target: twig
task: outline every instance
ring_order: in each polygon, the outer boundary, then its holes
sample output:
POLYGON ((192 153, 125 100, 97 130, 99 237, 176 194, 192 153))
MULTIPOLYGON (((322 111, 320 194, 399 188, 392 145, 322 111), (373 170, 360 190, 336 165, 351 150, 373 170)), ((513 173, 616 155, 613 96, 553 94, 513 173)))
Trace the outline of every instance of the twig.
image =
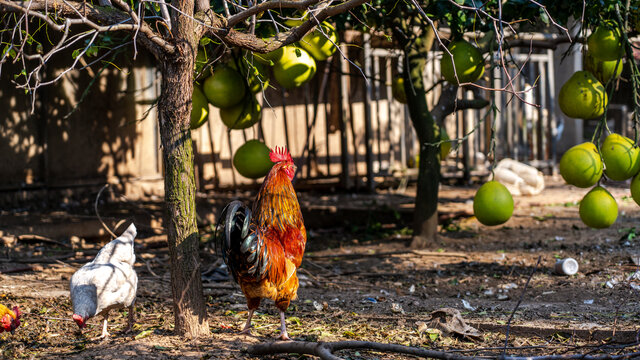
POLYGON ((57 263, 62 260, 66 260, 69 262, 80 262, 85 261, 87 256, 94 256, 99 252, 96 250, 90 250, 82 252, 75 252, 63 255, 47 257, 39 258, 21 258, 13 260, 13 262, 18 263, 35 263, 33 264, 42 263, 57 263), (68 260, 77 256, 75 255, 86 257, 82 259, 78 259, 68 260))
POLYGON ((64 318, 46 316, 33 312, 34 313, 29 313, 29 316, 37 316, 43 319, 50 320, 54 320, 71 322, 75 320, 64 318))
POLYGON ((613 360, 632 359, 636 359, 640 357, 640 352, 631 353, 616 355, 607 354, 593 355, 580 354, 566 355, 552 355, 530 356, 504 356, 498 357, 498 360, 566 360, 570 359, 591 360, 613 360))
POLYGON ((525 284, 519 299, 510 316, 507 322, 505 338, 505 343, 503 352, 502 356, 506 356, 506 351, 508 347, 509 337, 511 322, 525 295, 529 284, 539 265, 541 260, 541 256, 539 256, 535 265, 525 284))
POLYGON ((164 20, 168 30, 169 30, 170 33, 172 29, 172 25, 170 15, 168 10, 167 5, 164 0, 159 1, 159 5, 163 19, 164 20))
POLYGON ((305 258, 308 259, 335 258, 351 258, 374 257, 383 257, 393 255, 413 254, 414 255, 434 257, 455 257, 468 258, 468 255, 463 253, 458 253, 436 252, 421 250, 402 250, 396 251, 383 252, 371 254, 362 253, 346 254, 334 254, 312 255, 306 255, 305 258))
POLYGON ((98 211, 98 203, 100 196, 104 190, 108 187, 110 187, 108 183, 101 188, 96 197, 96 199, 94 203, 94 209, 97 217, 104 229, 111 235, 113 239, 117 238, 117 237, 108 227, 104 222, 101 217, 98 211))
POLYGON ((19 241, 26 241, 31 240, 36 241, 45 242, 58 245, 69 248, 69 245, 66 244, 59 241, 54 240, 47 237, 33 234, 23 234, 23 235, 16 236, 19 241))
POLYGON ((19 267, 11 269, 4 270, 0 270, 0 274, 16 273, 29 271, 33 271, 35 269, 31 266, 22 266, 24 267, 19 267))
POLYGON ((145 262, 146 267, 150 274, 157 278, 162 278, 162 277, 156 274, 151 268, 148 260, 143 261, 145 262))

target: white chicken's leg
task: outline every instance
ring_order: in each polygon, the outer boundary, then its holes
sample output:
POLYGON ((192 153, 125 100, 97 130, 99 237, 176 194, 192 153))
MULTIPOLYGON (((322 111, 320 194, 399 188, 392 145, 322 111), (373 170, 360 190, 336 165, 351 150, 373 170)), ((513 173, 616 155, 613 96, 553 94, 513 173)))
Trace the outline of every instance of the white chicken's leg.
POLYGON ((285 313, 282 311, 280 311, 281 329, 281 334, 279 338, 281 340, 291 340, 288 335, 286 328, 285 317, 285 313))
POLYGON ((125 330, 124 329, 124 333, 130 333, 135 322, 134 310, 134 306, 133 304, 129 307, 128 312, 128 324, 125 330))
POLYGON ((103 328, 101 336, 98 338, 105 339, 110 335, 107 330, 108 320, 108 314, 105 314, 104 317, 103 324, 103 328))
POLYGON ((253 309, 250 309, 248 313, 248 318, 246 323, 243 329, 240 333, 243 334, 251 334, 251 322, 254 311, 253 309))

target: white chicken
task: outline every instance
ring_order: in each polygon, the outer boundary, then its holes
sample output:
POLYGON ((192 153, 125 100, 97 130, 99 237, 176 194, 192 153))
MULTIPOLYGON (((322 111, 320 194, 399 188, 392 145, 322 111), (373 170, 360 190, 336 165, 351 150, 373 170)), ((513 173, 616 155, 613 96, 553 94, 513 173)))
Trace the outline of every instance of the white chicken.
POLYGON ((128 326, 125 332, 130 330, 134 321, 133 308, 136 296, 137 286, 137 275, 134 269, 135 258, 134 249, 134 240, 137 233, 135 225, 132 223, 123 234, 106 245, 99 251, 94 260, 86 264, 74 273, 70 281, 70 294, 74 312, 73 319, 81 330, 85 327, 87 319, 99 315, 103 315, 104 319, 102 334, 100 338, 108 338, 107 323, 108 315, 110 310, 124 307, 128 307, 128 326))

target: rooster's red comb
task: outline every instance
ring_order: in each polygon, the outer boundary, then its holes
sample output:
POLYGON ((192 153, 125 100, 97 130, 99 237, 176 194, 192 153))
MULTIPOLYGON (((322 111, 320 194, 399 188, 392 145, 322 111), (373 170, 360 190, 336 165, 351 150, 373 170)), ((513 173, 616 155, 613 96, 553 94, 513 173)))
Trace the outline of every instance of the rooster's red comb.
POLYGON ((293 160, 290 154, 286 148, 282 147, 283 148, 276 147, 270 151, 270 160, 275 163, 276 163, 284 161, 293 162, 293 160))

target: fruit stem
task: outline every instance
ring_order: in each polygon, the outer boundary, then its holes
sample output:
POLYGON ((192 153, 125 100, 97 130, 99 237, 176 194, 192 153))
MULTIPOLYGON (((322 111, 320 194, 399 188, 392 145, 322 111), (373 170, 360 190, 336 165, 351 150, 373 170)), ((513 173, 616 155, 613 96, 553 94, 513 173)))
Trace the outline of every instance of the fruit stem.
MULTIPOLYGON (((639 138, 638 124, 640 120, 640 116, 639 112, 640 106, 638 91, 639 85, 640 72, 634 59, 632 47, 626 32, 622 28, 620 32, 622 36, 623 44, 631 71, 631 77, 633 94, 634 108, 634 120, 633 124, 634 134, 634 141, 637 145, 639 138)), ((619 25, 620 24, 628 25, 628 19, 629 11, 625 11, 625 20, 623 21, 620 9, 620 5, 616 2, 615 6, 615 10, 619 25)), ((626 9, 629 10, 630 5, 630 1, 626 0, 626 9)))

